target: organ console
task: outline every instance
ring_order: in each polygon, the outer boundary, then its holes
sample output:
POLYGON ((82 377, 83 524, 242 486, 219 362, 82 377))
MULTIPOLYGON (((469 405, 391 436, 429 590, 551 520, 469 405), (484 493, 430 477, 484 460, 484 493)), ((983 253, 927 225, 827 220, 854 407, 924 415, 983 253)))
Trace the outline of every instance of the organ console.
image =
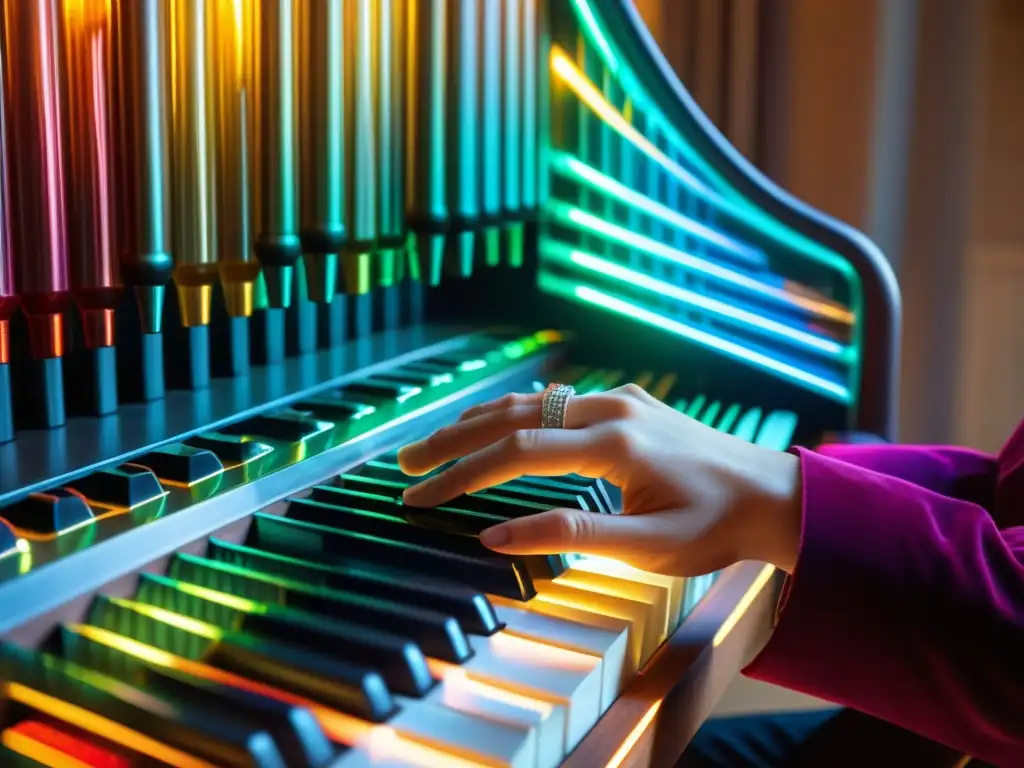
POLYGON ((775 450, 854 430, 892 438, 899 315, 898 290, 881 254, 860 234, 784 193, 747 163, 706 120, 666 63, 630 0, 19 0, 3 3, 0 70, 0 765, 113 766, 579 766, 672 765, 733 675, 758 647, 773 609, 773 568, 748 562, 697 579, 670 578, 567 552, 521 559, 487 552, 475 535, 493 522, 559 505, 614 515, 622 503, 615 487, 582 477, 529 477, 425 511, 404 507, 394 450, 484 399, 561 380, 589 393, 633 381, 689 417, 775 450))

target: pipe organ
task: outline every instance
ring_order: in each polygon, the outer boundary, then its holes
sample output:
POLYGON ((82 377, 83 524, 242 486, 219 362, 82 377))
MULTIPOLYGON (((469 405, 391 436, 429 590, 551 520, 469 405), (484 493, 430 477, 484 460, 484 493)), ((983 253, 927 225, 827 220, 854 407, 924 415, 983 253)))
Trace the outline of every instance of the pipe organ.
POLYGON ((561 505, 614 515, 622 498, 610 484, 579 477, 529 477, 426 511, 404 507, 394 451, 484 399, 561 380, 589 393, 633 381, 691 418, 776 450, 855 432, 893 437, 899 291, 882 255, 863 235, 786 194, 741 158, 704 117, 657 49, 631 0, 8 0, 0 5, 0 597, 0 764, 15 766, 524 766, 671 765, 754 646, 772 608, 772 568, 751 562, 699 578, 670 578, 571 553, 519 559, 485 551, 475 534, 496 521, 561 505))

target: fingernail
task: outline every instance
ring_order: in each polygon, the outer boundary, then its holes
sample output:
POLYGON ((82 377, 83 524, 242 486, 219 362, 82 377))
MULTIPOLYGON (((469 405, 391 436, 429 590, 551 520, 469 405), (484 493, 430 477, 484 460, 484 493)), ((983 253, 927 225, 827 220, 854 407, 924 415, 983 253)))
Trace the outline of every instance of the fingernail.
POLYGON ((511 541, 512 537, 511 531, 505 526, 500 525, 482 531, 479 538, 481 542, 488 547, 498 547, 507 545, 511 541))

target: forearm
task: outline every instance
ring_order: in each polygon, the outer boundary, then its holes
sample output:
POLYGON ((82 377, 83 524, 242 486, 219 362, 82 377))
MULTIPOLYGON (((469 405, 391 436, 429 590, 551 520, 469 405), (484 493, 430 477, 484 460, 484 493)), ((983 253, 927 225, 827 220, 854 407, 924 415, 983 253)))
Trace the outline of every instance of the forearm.
POLYGON ((938 495, 913 484, 800 449, 803 490, 803 518, 799 554, 794 574, 787 584, 777 626, 767 647, 745 672, 751 676, 854 707, 998 764, 1017 764, 1024 760, 1024 619, 1024 530, 999 531, 983 507, 938 495))

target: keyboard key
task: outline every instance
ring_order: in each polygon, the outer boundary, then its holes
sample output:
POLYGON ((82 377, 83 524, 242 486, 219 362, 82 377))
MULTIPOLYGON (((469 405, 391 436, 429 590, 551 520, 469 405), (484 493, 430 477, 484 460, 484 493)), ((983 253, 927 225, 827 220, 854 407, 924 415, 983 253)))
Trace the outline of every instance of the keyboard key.
MULTIPOLYGON (((329 486, 314 488, 312 498, 291 501, 286 514, 289 518, 354 532, 368 534, 392 541, 398 541, 465 556, 491 558, 495 554, 480 542, 478 536, 482 530, 504 521, 503 517, 472 513, 446 507, 423 509, 408 507, 393 499, 329 486)), ((563 572, 560 558, 545 556, 512 556, 508 560, 537 578, 551 578, 563 572)))
POLYGON ((649 658, 666 638, 668 608, 667 601, 667 590, 660 587, 635 581, 628 581, 601 573, 589 572, 582 570, 570 569, 555 581, 579 589, 632 601, 647 608, 644 621, 645 631, 644 658, 649 658))
POLYGON ((363 418, 375 412, 376 408, 371 405, 346 401, 328 394, 320 397, 306 399, 298 402, 294 407, 298 410, 312 413, 317 418, 342 423, 363 418))
POLYGON ((762 416, 762 412, 760 408, 752 408, 741 417, 732 432, 733 435, 743 440, 750 442, 754 440, 762 416))
POLYGON ((419 387, 406 384, 373 379, 368 379, 363 381, 346 384, 338 391, 341 396, 347 399, 358 401, 362 399, 368 399, 372 402, 403 402, 407 399, 418 394, 423 390, 419 387))
POLYGON ((383 722, 394 713, 396 704, 382 676, 370 668, 354 662, 344 661, 237 632, 225 632, 222 628, 156 607, 120 599, 102 597, 96 599, 90 612, 89 624, 186 658, 272 686, 284 689, 311 700, 372 722, 383 722))
POLYGON ((190 585, 266 605, 279 606, 318 615, 325 618, 339 617, 364 626, 383 631, 391 630, 416 642, 425 654, 454 663, 464 661, 471 653, 467 639, 454 617, 426 609, 414 603, 398 603, 351 591, 312 586, 284 578, 263 574, 210 560, 192 557, 185 559, 179 557, 173 560, 168 572, 172 579, 190 585))
POLYGON ((451 373, 437 373, 413 370, 406 368, 387 372, 375 377, 375 381, 400 384, 412 387, 429 387, 451 382, 455 379, 451 373))
POLYGON ((246 723, 227 712, 182 705, 179 701, 134 687, 116 678, 91 670, 87 670, 50 655, 31 652, 8 645, 3 650, 1 665, 6 687, 6 698, 79 728, 98 731, 106 739, 128 745, 134 750, 172 765, 185 763, 190 754, 223 766, 257 766, 261 768, 280 768, 285 764, 270 734, 246 723))
POLYGON ((566 726, 567 751, 573 749, 596 722, 600 714, 602 673, 600 658, 554 647, 505 633, 488 638, 471 637, 475 656, 461 667, 470 678, 523 695, 558 704, 566 708, 568 716, 566 726))
MULTIPOLYGON (((465 631, 476 634, 490 635, 502 628, 485 594, 465 586, 399 570, 384 570, 364 561, 352 560, 330 566, 212 539, 206 555, 213 560, 261 573, 290 579, 315 586, 357 591, 368 596, 416 605, 455 617, 465 631)), ((181 563, 182 569, 194 556, 178 554, 171 564, 172 576, 181 563)))
MULTIPOLYGON (((0 737, 0 742, 15 748, 23 755, 33 757, 41 762, 36 764, 88 766, 95 768, 132 768, 133 762, 128 756, 112 750, 92 735, 66 725, 38 720, 24 720, 4 730, 0 737)), ((8 766, 8 762, 0 762, 0 765, 8 766)))
POLYGON ((288 442, 299 442, 327 429, 332 424, 311 418, 302 412, 285 410, 274 414, 258 415, 237 423, 221 428, 222 434, 260 438, 264 438, 288 442))
MULTIPOLYGON (((81 494, 62 488, 46 491, 33 493, 0 511, 4 518, 15 528, 29 533, 45 535, 59 534, 94 521, 94 513, 81 494)), ((15 551, 17 544, 17 537, 7 526, 0 526, 0 555, 15 551)))
MULTIPOLYGON (((21 546, 18 536, 10 523, 3 518, 0 518, 0 560, 10 555, 18 554, 21 546)), ((6 510, 0 510, 0 514, 6 514, 6 510)))
POLYGON ((506 633, 602 659, 601 708, 602 715, 622 692, 624 685, 632 676, 627 630, 621 624, 618 630, 612 631, 580 621, 578 616, 571 619, 561 618, 531 610, 532 602, 525 605, 498 599, 495 609, 501 619, 506 625, 506 633))
POLYGON ((648 657, 646 651, 652 645, 647 638, 647 618, 649 614, 649 606, 635 600, 600 593, 558 580, 541 583, 542 594, 538 595, 537 600, 572 607, 626 621, 630 626, 630 649, 633 665, 639 669, 645 664, 648 657))
POLYGON ((763 422, 755 440, 755 444, 776 450, 785 451, 790 447, 799 420, 795 413, 787 411, 771 411, 763 422))
POLYGON ((116 468, 100 470, 84 477, 68 482, 67 487, 83 496, 91 502, 99 505, 121 509, 130 509, 162 496, 165 492, 154 474, 147 468, 128 464, 124 464, 116 468))
POLYGON ((560 764, 565 755, 566 709, 560 705, 527 697, 471 679, 463 670, 453 669, 445 673, 442 686, 428 698, 441 706, 489 721, 521 728, 524 732, 524 738, 530 738, 535 744, 536 760, 534 765, 552 768, 560 764))
POLYGON ((434 685, 421 650, 415 643, 401 635, 354 623, 344 612, 335 618, 327 618, 307 612, 254 602, 234 595, 201 589, 153 574, 142 574, 136 601, 215 625, 228 633, 238 633, 270 642, 290 645, 344 661, 353 661, 379 671, 392 691, 413 696, 423 696, 434 685))
POLYGON ((270 448, 264 444, 254 440, 250 436, 222 433, 207 433, 192 437, 184 441, 186 445, 199 449, 208 450, 213 453, 224 462, 231 465, 247 463, 268 452, 270 448))
POLYGON ((160 447, 131 461, 132 465, 150 469, 160 480, 187 485, 191 485, 217 474, 224 469, 220 460, 212 451, 196 448, 186 444, 176 444, 160 447))
POLYGON ((271 735, 290 768, 318 768, 327 764, 334 752, 318 722, 310 711, 291 704, 215 682, 198 678, 174 670, 151 667, 144 671, 145 688, 193 706, 233 713, 271 735))
POLYGON ((443 574, 446 579, 471 586, 482 591, 527 601, 536 594, 531 577, 510 558, 496 554, 483 558, 471 558, 400 542, 383 540, 372 536, 348 532, 295 520, 257 513, 253 517, 247 544, 257 548, 304 558, 327 565, 336 565, 350 558, 363 559, 384 567, 430 575, 443 574))

